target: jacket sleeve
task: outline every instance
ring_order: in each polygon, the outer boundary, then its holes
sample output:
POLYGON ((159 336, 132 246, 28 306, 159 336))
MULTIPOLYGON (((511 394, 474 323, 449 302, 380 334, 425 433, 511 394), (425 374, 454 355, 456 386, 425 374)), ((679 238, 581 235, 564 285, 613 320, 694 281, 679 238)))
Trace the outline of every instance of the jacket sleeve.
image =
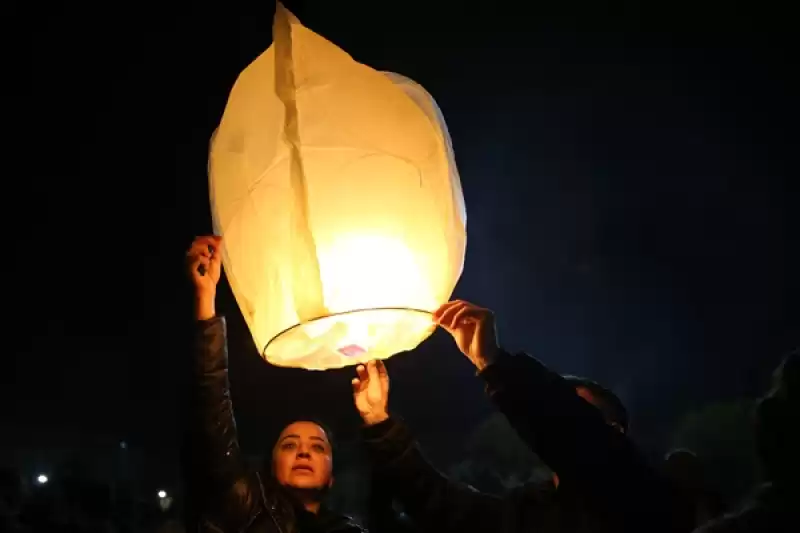
POLYGON ((583 495, 586 502, 594 508, 595 516, 603 517, 615 531, 683 532, 691 530, 693 516, 689 502, 683 501, 667 482, 652 470, 627 436, 606 423, 598 410, 575 393, 574 388, 559 375, 550 371, 537 360, 525 354, 513 355, 503 354, 480 374, 486 383, 489 395, 521 437, 542 460, 556 472, 563 484, 569 484, 583 495))
POLYGON ((247 469, 239 446, 236 427, 229 390, 226 327, 224 317, 198 322, 193 357, 192 404, 190 414, 190 427, 187 444, 189 459, 188 463, 190 482, 197 484, 193 491, 196 495, 199 519, 208 528, 234 532, 242 530, 263 511, 262 498, 262 486, 256 474, 247 469))
POLYGON ((500 499, 477 491, 471 487, 451 481, 438 471, 426 460, 405 424, 393 417, 386 421, 363 429, 363 438, 373 463, 375 491, 391 497, 400 503, 415 525, 426 531, 430 530, 442 533, 468 531, 500 531, 503 518, 503 503, 500 499))

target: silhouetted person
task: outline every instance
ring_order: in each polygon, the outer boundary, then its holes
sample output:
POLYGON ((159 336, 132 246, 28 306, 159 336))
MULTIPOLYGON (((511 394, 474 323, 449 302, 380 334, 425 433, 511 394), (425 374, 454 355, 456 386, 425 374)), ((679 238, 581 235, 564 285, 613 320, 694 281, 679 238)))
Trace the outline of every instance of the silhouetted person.
POLYGON ((22 531, 22 527, 19 520, 23 496, 22 484, 20 476, 16 470, 4 467, 0 469, 0 532, 18 533, 22 531))
POLYGON ((668 453, 662 466, 662 470, 667 477, 672 480, 674 485, 686 495, 694 504, 696 520, 695 525, 701 525, 722 514, 725 510, 722 498, 708 487, 704 476, 702 463, 694 452, 684 449, 677 449, 668 453))
POLYGON ((740 510, 700 528, 697 533, 796 533, 800 528, 800 442, 800 352, 796 351, 785 358, 774 374, 773 385, 769 392, 758 402, 755 413, 755 432, 757 448, 764 472, 766 481, 740 510))
MULTIPOLYGON (((187 255, 189 275, 194 284, 197 330, 194 363, 192 431, 188 442, 187 485, 194 501, 189 530, 202 532, 271 533, 359 533, 363 530, 348 518, 329 511, 321 504, 324 496, 333 483, 331 435, 318 423, 302 420, 293 422, 284 428, 274 446, 266 472, 253 472, 247 468, 239 446, 229 391, 226 330, 224 318, 216 316, 215 305, 216 287, 221 275, 221 239, 217 237, 201 237, 196 239, 187 255)), ((273 406, 276 416, 280 416, 281 406, 273 406)))
POLYGON ((388 414, 389 377, 382 362, 357 367, 357 378, 353 380, 354 402, 365 424, 364 438, 373 458, 376 474, 420 530, 441 533, 493 532, 545 532, 682 533, 692 530, 692 507, 666 480, 651 469, 626 436, 627 414, 616 395, 592 382, 560 377, 526 354, 510 355, 498 347, 492 312, 458 300, 445 305, 434 314, 435 321, 452 335, 461 351, 473 362, 486 384, 489 395, 524 441, 558 476, 544 486, 529 484, 503 498, 481 493, 471 487, 450 481, 426 461, 404 423, 388 414))

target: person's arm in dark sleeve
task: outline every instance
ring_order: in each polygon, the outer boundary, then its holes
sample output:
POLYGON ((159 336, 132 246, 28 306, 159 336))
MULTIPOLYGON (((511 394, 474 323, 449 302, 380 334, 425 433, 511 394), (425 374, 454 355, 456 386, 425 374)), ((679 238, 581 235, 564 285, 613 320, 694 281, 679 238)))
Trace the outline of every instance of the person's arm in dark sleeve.
POLYGON ((503 501, 499 498, 479 492, 469 486, 451 481, 436 469, 426 460, 405 424, 391 416, 387 421, 364 428, 362 435, 373 463, 375 482, 383 485, 377 490, 390 492, 392 497, 402 505, 405 512, 421 530, 443 533, 470 531, 501 531, 503 522, 506 518, 503 501))
POLYGON ((224 318, 216 317, 209 320, 198 321, 193 358, 192 403, 188 446, 192 479, 201 486, 196 491, 201 519, 224 531, 240 531, 256 518, 263 510, 262 499, 262 486, 256 475, 247 469, 239 446, 229 387, 226 324, 224 318))
POLYGON ((659 477, 625 435, 605 422, 599 410, 577 395, 573 386, 535 359, 525 354, 514 355, 502 354, 479 374, 486 382, 487 392, 521 437, 542 460, 557 473, 562 483, 571 485, 581 491, 587 501, 600 515, 608 518, 609 524, 626 531, 644 531, 645 524, 648 531, 683 531, 691 514, 688 506, 673 493, 666 481, 659 477))

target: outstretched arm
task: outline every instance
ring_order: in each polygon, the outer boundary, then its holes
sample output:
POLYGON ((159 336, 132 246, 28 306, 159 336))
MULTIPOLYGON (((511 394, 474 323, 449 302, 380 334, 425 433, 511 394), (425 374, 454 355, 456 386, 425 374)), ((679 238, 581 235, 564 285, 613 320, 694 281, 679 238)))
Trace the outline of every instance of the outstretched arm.
POLYGON ((445 305, 434 315, 437 322, 453 336, 460 349, 473 363, 486 383, 489 395, 520 436, 545 463, 556 472, 564 486, 568 484, 582 493, 584 500, 617 531, 685 531, 690 508, 648 464, 627 436, 604 421, 599 410, 580 397, 569 383, 535 359, 525 354, 511 356, 499 349, 492 312, 465 302, 456 301, 445 305))
POLYGON ((239 531, 261 512, 261 486, 257 478, 246 467, 240 450, 230 395, 225 318, 215 316, 214 301, 221 270, 219 248, 222 242, 217 237, 201 237, 196 240, 188 254, 189 273, 195 288, 195 315, 197 326, 193 357, 192 401, 188 449, 188 463, 199 500, 197 504, 201 520, 227 531, 239 531))
POLYGON ((373 490, 401 503, 406 513, 416 525, 423 529, 444 533, 471 530, 499 531, 505 518, 504 503, 501 499, 477 491, 471 487, 451 481, 428 462, 405 425, 400 420, 390 417, 387 410, 389 385, 388 375, 382 361, 372 361, 365 367, 360 365, 357 369, 358 376, 353 382, 355 404, 365 424, 362 434, 373 463, 375 488, 373 490))

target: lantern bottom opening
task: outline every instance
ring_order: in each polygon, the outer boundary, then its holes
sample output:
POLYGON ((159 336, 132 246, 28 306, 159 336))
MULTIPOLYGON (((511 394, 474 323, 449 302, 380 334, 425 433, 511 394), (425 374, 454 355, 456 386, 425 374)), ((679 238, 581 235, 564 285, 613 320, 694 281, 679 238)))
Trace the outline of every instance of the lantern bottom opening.
POLYGON ((262 354, 265 360, 276 366, 305 368, 311 370, 326 370, 361 364, 374 359, 387 359, 397 353, 414 349, 435 330, 431 311, 409 308, 371 308, 330 314, 297 324, 283 331, 271 339, 264 348, 262 354))

